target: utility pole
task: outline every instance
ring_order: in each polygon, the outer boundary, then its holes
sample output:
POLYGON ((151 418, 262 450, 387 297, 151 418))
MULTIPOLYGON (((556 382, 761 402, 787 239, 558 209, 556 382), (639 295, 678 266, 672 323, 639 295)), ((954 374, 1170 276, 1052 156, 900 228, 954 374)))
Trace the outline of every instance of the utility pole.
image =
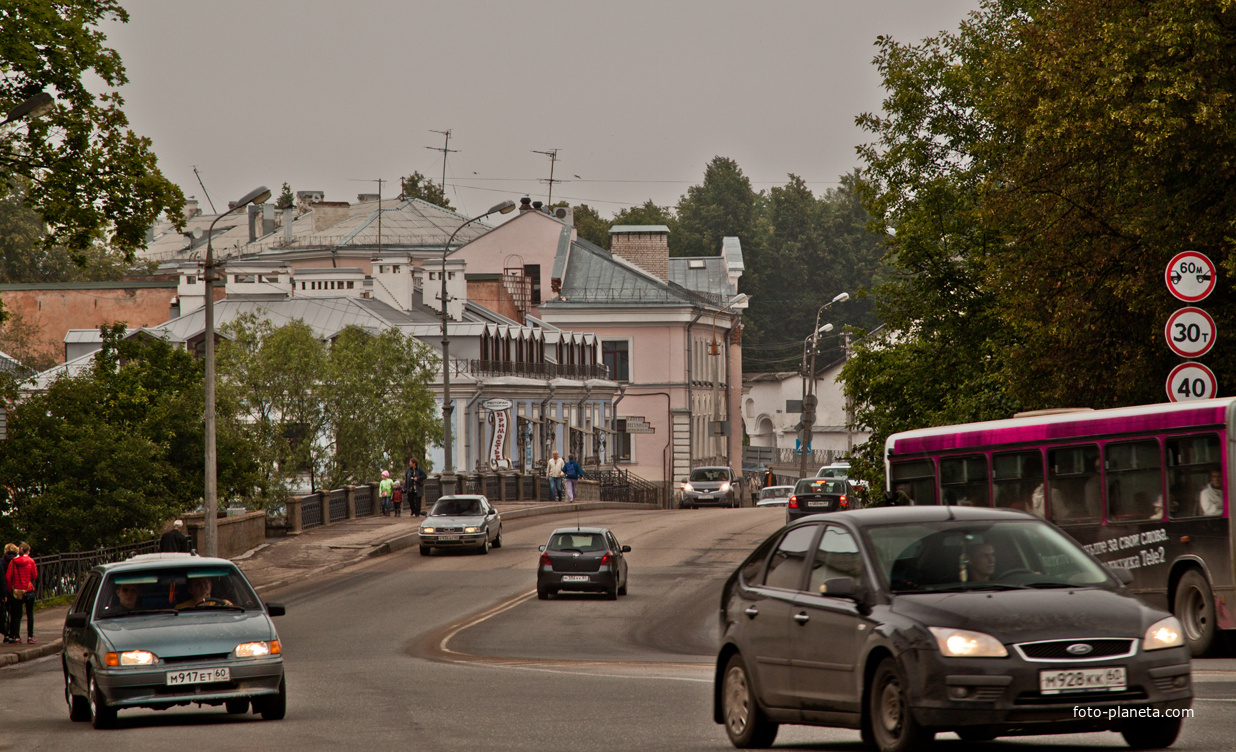
POLYGON ((817 398, 814 392, 815 380, 815 356, 819 334, 833 330, 832 323, 820 326, 820 318, 823 312, 834 304, 846 301, 850 298, 848 292, 841 292, 830 301, 818 308, 812 332, 804 342, 803 363, 803 374, 802 437, 800 441, 800 478, 807 478, 807 462, 809 450, 813 437, 813 427, 815 420, 817 398), (807 367, 807 342, 811 344, 810 368, 807 367))
POLYGON ((212 214, 217 214, 212 201, 207 190, 204 185, 197 168, 194 164, 193 169, 195 176, 198 180, 199 184, 202 188, 203 192, 206 196, 209 205, 211 206, 212 214))
POLYGON ((449 153, 459 153, 459 150, 453 150, 449 149, 449 142, 452 131, 448 129, 444 131, 432 130, 429 131, 440 134, 445 137, 444 147, 440 148, 434 147, 424 147, 428 149, 442 152, 443 156, 442 181, 440 185, 443 195, 443 199, 445 203, 445 181, 447 161, 447 157, 449 153))
POLYGON ((548 180, 549 190, 546 208, 552 207, 552 195, 553 183, 562 181, 555 181, 554 176, 554 168, 559 149, 555 148, 550 150, 542 151, 533 150, 533 153, 549 156, 551 160, 551 165, 550 176, 548 180))

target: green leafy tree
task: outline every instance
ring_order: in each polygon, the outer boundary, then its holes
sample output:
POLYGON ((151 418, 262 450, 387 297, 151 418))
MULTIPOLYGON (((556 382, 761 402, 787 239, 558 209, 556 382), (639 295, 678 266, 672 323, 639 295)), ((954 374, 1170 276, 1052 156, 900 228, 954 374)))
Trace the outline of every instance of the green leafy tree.
MULTIPOLYGON (((672 209, 656 205, 650 198, 642 205, 625 208, 616 213, 610 225, 664 225, 670 228, 670 241, 672 246, 676 222, 672 209)), ((608 237, 604 247, 609 248, 608 237)))
POLYGON ((585 203, 572 207, 566 202, 559 202, 552 208, 567 207, 572 209, 574 225, 580 238, 604 248, 608 249, 610 222, 601 218, 598 212, 585 203))
POLYGON ((752 239, 759 199, 750 182, 733 159, 717 156, 707 164, 702 184, 690 187, 676 205, 676 222, 672 225, 669 239, 671 256, 704 256, 717 255, 720 251, 723 237, 737 237, 745 244, 752 239))
POLYGON ((283 209, 295 206, 295 198, 290 186, 287 182, 283 182, 281 192, 276 200, 275 205, 278 209, 283 209))
POLYGON ((402 194, 403 198, 415 198, 446 209, 454 209, 445 195, 443 186, 436 184, 429 178, 415 170, 411 175, 401 178, 402 194))

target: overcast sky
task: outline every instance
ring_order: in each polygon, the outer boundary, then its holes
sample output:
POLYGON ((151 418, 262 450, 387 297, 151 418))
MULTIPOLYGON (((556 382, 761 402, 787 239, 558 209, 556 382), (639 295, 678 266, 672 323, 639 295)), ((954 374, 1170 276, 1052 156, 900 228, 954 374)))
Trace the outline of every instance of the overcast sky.
POLYGON ((757 190, 784 184, 790 171, 803 177, 818 194, 858 164, 854 147, 868 139, 854 124, 856 114, 879 109, 883 94, 873 62, 877 34, 908 42, 955 28, 979 0, 740 2, 736 0, 621 2, 420 2, 405 0, 212 0, 124 0, 131 22, 104 24, 103 31, 126 65, 130 83, 121 89, 134 131, 151 138, 163 172, 210 211, 192 168, 196 166, 216 208, 264 183, 277 193, 285 180, 295 190, 324 190, 327 199, 355 202, 357 193, 376 193, 378 177, 388 180, 382 195, 397 195, 397 179, 416 170, 440 180, 442 136, 430 131, 452 131, 446 174, 447 196, 460 211, 473 215, 507 198, 547 199, 550 158, 533 152, 558 149, 553 199, 590 204, 604 216, 647 199, 672 206, 717 154, 735 159, 757 190))

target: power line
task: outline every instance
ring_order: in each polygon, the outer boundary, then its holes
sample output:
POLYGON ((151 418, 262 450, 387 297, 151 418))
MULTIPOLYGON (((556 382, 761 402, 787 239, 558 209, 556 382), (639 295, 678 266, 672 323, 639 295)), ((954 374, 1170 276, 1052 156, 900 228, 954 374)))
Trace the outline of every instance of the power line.
POLYGON ((553 186, 555 182, 562 182, 554 179, 553 175, 559 149, 553 147, 553 149, 542 151, 533 150, 533 153, 545 155, 550 157, 551 166, 549 180, 540 182, 548 182, 549 186, 549 190, 547 202, 547 206, 552 206, 552 196, 553 186))
POLYGON ((443 161, 442 180, 441 187, 444 198, 446 191, 445 183, 446 171, 447 157, 449 153, 459 153, 460 150, 453 150, 449 149, 449 141, 452 133, 451 129, 440 131, 431 129, 430 132, 432 132, 444 135, 445 140, 444 147, 440 148, 434 147, 424 147, 431 150, 443 152, 443 161))

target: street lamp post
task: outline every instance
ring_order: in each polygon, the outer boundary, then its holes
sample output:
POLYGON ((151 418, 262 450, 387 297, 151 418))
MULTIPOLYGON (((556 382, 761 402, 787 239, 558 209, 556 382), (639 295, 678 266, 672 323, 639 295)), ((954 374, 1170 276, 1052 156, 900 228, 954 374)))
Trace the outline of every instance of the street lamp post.
POLYGON ((799 478, 807 477, 807 469, 808 447, 812 444, 816 402, 816 397, 814 393, 815 371, 815 356, 819 333, 832 330, 831 323, 821 327, 820 318, 823 312, 834 304, 847 301, 850 295, 846 292, 841 292, 830 301, 818 308, 812 333, 808 339, 812 342, 810 370, 807 368, 806 343, 804 347, 803 377, 802 438, 800 444, 800 459, 799 478))
MULTIPOLYGON (((713 313, 712 318, 712 340, 710 348, 710 353, 717 358, 714 362, 713 397, 713 427, 710 431, 711 436, 723 435, 714 432, 720 429, 720 398, 719 379, 721 367, 721 350, 716 333, 716 322, 717 316, 733 306, 746 302, 750 296, 744 293, 737 296, 727 304, 713 313)), ((728 456, 728 462, 732 463, 733 458, 728 456)), ((729 430, 733 431, 732 422, 729 430)))
POLYGON ((213 230, 216 223, 225 216, 241 209, 251 203, 263 203, 270 198, 271 192, 264 185, 247 194, 232 207, 212 221, 207 233, 208 239, 204 271, 205 293, 205 354, 205 430, 204 535, 203 546, 206 556, 218 556, 217 535, 217 477, 216 444, 214 315, 213 304, 214 263, 212 246, 213 230))
POLYGON ((449 320, 446 261, 454 238, 464 227, 485 217, 497 213, 506 214, 515 209, 516 205, 513 201, 507 200, 492 207, 484 213, 475 217, 460 225, 449 237, 444 247, 441 274, 441 293, 443 381, 443 418, 444 466, 440 474, 441 496, 452 495, 455 491, 455 478, 453 472, 452 441, 452 424, 453 406, 450 393, 450 367, 448 325, 449 320))

